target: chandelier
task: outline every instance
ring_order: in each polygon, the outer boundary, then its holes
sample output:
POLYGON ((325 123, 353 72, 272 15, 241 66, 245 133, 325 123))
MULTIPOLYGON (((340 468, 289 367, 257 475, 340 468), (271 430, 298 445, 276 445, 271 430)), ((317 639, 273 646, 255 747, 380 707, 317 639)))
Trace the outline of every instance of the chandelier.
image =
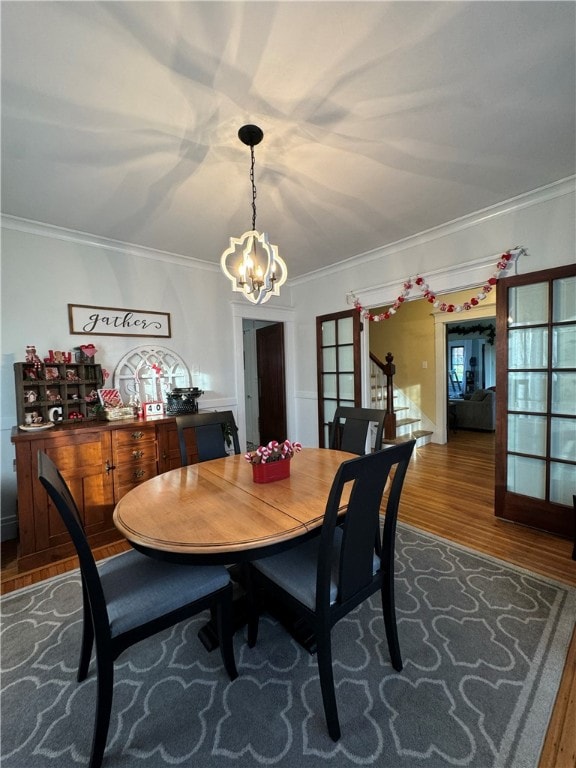
POLYGON ((240 292, 252 303, 258 305, 266 302, 273 295, 279 296, 281 287, 287 279, 287 270, 285 262, 278 254, 278 247, 269 243, 268 233, 259 233, 256 229, 256 189, 254 177, 255 157, 253 148, 263 140, 263 131, 256 125, 245 125, 239 129, 238 136, 243 143, 250 147, 251 156, 250 177, 252 193, 252 229, 246 232, 238 238, 230 237, 230 244, 221 257, 221 268, 232 283, 232 290, 240 292))

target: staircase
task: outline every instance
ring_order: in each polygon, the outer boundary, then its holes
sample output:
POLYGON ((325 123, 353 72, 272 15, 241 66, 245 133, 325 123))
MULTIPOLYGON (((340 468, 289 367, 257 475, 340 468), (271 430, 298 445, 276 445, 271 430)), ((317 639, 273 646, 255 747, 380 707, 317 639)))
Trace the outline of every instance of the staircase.
MULTIPOLYGON (((424 427, 432 426, 420 411, 418 407, 399 389, 393 387, 394 410, 396 421, 395 437, 384 437, 383 444, 387 445, 400 443, 415 438, 417 447, 431 442, 432 430, 424 427)), ((387 402, 387 379, 382 366, 377 359, 371 356, 370 367, 371 397, 371 407, 386 410, 387 402)))

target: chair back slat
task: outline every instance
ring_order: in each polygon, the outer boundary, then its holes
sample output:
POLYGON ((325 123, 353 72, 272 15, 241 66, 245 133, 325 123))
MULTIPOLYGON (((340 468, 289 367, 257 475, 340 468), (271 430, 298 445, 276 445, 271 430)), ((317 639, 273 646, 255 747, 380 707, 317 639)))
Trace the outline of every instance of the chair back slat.
POLYGON ((373 568, 375 545, 379 531, 379 516, 382 497, 390 466, 378 461, 375 463, 369 462, 364 465, 354 483, 343 527, 343 534, 339 567, 339 601, 346 601, 371 583, 374 575, 373 568))
POLYGON ((383 436, 385 412, 380 409, 374 409, 339 406, 336 410, 330 429, 329 448, 365 455, 368 435, 371 424, 375 424, 376 428, 374 447, 376 451, 381 449, 383 436))
POLYGON ((217 458, 222 458, 228 455, 225 449, 225 441, 221 423, 196 426, 196 438, 198 453, 198 460, 201 462, 217 458))
POLYGON ((316 598, 318 609, 327 603, 330 584, 334 571, 334 561, 335 535, 339 521, 338 512, 342 507, 346 485, 351 484, 346 511, 342 525, 338 566, 338 593, 337 602, 344 603, 371 586, 374 580, 374 559, 377 555, 387 567, 393 567, 394 545, 397 515, 402 487, 415 443, 414 440, 344 462, 337 472, 328 500, 322 528, 319 555, 316 598), (394 476, 390 483, 383 532, 380 540, 380 518, 382 501, 387 481, 394 467, 394 476))
POLYGON ((235 454, 240 454, 240 447, 237 427, 232 411, 217 411, 219 412, 200 413, 181 415, 176 418, 182 467, 188 465, 190 461, 186 439, 187 430, 191 429, 195 431, 199 462, 225 457, 227 453, 226 448, 226 436, 231 440, 235 454))

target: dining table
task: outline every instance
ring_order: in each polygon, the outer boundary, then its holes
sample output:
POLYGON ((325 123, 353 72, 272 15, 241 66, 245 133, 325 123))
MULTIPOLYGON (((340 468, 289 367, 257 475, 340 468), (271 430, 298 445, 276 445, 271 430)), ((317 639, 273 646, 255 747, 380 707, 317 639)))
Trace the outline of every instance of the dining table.
MULTIPOLYGON (((322 524, 329 492, 340 463, 358 456, 335 449, 304 448, 290 459, 290 474, 286 478, 267 483, 254 482, 251 466, 242 454, 234 455, 190 465, 160 474, 135 487, 120 499, 114 510, 114 524, 134 548, 149 556, 182 564, 238 564, 276 553, 317 535, 322 524)), ((217 643, 213 629, 207 626, 200 635, 206 647, 212 649, 217 643)))
POLYGON ((122 497, 114 509, 114 525, 135 548, 153 557, 183 563, 215 564, 246 561, 274 553, 317 531, 322 524, 328 495, 337 470, 343 461, 358 457, 354 454, 336 450, 316 448, 304 448, 290 460, 290 474, 287 478, 267 483, 254 483, 251 466, 242 454, 234 455, 190 465, 160 474, 135 487, 122 497))

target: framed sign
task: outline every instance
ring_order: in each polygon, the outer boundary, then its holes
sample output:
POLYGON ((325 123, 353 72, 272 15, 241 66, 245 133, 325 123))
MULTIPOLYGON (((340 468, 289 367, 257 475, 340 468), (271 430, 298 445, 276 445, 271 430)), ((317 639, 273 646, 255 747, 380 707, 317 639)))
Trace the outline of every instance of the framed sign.
POLYGON ((170 314, 158 312, 130 309, 68 304, 70 334, 89 335, 103 335, 171 338, 170 314))

